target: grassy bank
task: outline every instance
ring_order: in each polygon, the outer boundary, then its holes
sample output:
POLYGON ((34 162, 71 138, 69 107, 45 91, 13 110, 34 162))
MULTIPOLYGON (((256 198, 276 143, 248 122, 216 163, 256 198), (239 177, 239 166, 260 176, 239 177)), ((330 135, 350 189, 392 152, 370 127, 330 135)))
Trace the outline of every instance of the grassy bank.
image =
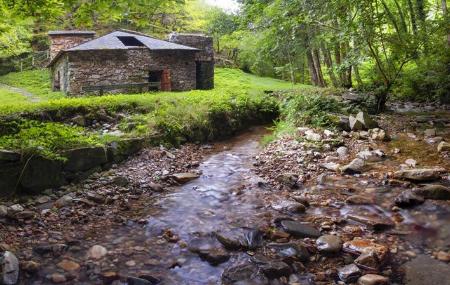
MULTIPOLYGON (((162 143, 176 145, 187 141, 200 142, 228 136, 252 124, 266 122, 275 119, 279 112, 277 100, 262 91, 271 90, 284 90, 303 87, 278 80, 256 77, 233 69, 218 69, 216 75, 216 89, 207 91, 171 92, 100 96, 73 98, 64 97, 35 103, 10 100, 0 106, 0 148, 11 149, 25 153, 37 153, 47 157, 58 158, 58 153, 65 149, 79 146, 100 145, 121 138, 103 135, 94 128, 77 126, 68 123, 75 115, 98 120, 99 113, 114 118, 114 124, 118 124, 123 133, 120 137, 146 137, 150 143, 158 144, 162 143), (119 119, 117 113, 123 114, 119 119)), ((44 86, 45 76, 39 76, 40 80, 27 82, 35 82, 36 86, 24 87, 28 90, 37 90, 38 86, 44 86)), ((10 74, 10 82, 14 82, 10 74)))

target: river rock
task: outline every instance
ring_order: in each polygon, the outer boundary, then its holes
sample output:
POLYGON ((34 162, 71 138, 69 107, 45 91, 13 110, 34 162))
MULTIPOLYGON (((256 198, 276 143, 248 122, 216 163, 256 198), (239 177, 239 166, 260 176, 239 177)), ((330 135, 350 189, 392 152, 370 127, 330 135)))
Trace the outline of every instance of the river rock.
POLYGON ((385 156, 384 152, 380 150, 368 151, 370 150, 366 150, 359 152, 357 155, 357 157, 365 161, 370 162, 377 162, 382 161, 385 156))
POLYGON ((365 167, 365 163, 363 159, 359 158, 355 158, 353 161, 346 165, 341 168, 341 172, 348 174, 355 174, 362 173, 365 167))
POLYGON ((79 269, 80 267, 81 266, 77 263, 73 261, 69 260, 63 260, 57 264, 58 267, 66 271, 75 271, 79 269))
POLYGON ((369 131, 369 135, 371 139, 381 141, 388 141, 390 138, 384 129, 375 128, 370 130, 369 131))
POLYGON ((322 139, 321 135, 317 133, 316 133, 312 130, 307 130, 305 133, 305 138, 310 141, 317 142, 321 141, 322 139))
POLYGON ((355 117, 351 115, 350 115, 348 119, 349 119, 349 126, 351 131, 359 131, 364 129, 365 128, 364 124, 355 117))
POLYGON ((128 178, 124 176, 114 176, 111 182, 112 184, 120 187, 124 187, 128 185, 130 182, 128 178))
POLYGON ((341 280, 347 283, 350 283, 356 281, 361 275, 361 270, 354 264, 350 264, 348 265, 343 267, 338 270, 338 275, 340 279, 341 280))
POLYGON ((410 190, 406 190, 396 197, 394 201, 397 206, 402 207, 410 207, 418 205, 424 203, 424 199, 423 197, 416 194, 412 191, 410 190))
POLYGON ((1 267, 0 275, 2 284, 7 285, 13 285, 17 283, 18 282, 19 272, 19 262, 17 258, 12 252, 6 251, 4 253, 0 255, 0 269, 1 267))
POLYGON ((415 168, 417 164, 417 161, 413 159, 407 159, 406 161, 405 159, 405 163, 408 167, 412 168, 415 168))
POLYGON ((380 275, 374 274, 368 274, 364 275, 358 279, 358 285, 385 285, 389 284, 389 279, 386 277, 380 275))
POLYGON ((268 279, 262 273, 256 265, 251 263, 245 263, 237 264, 227 268, 224 271, 221 278, 222 280, 222 285, 235 285, 240 284, 245 285, 243 284, 260 285, 268 285, 269 283, 268 279))
POLYGON ((200 177, 198 174, 194 173, 175 173, 177 174, 173 174, 171 177, 179 183, 183 184, 200 177))
POLYGON ((371 118, 366 112, 360 112, 356 115, 356 119, 362 123, 365 129, 371 129, 376 128, 378 127, 378 123, 371 118))
POLYGON ((446 169, 439 168, 436 168, 432 169, 417 169, 401 170, 394 173, 394 178, 397 179, 402 179, 421 182, 422 181, 431 181, 439 179, 441 174, 446 171, 444 170, 446 169))
POLYGON ((339 237, 335 235, 326 235, 319 237, 316 241, 316 245, 319 251, 325 253, 339 253, 342 248, 343 243, 340 237, 339 237))
POLYGON ((330 162, 326 163, 320 164, 320 168, 321 166, 322 168, 336 172, 338 172, 341 166, 341 165, 334 162, 330 162))
POLYGON ((278 211, 282 211, 292 213, 303 213, 306 211, 306 207, 302 204, 298 202, 292 201, 283 201, 276 203, 272 204, 272 208, 278 211))
POLYGON ((41 268, 41 264, 37 262, 33 261, 23 261, 25 262, 21 262, 20 265, 21 270, 28 273, 33 274, 37 273, 40 269, 41 268))
POLYGON ((13 214, 15 214, 19 212, 24 211, 24 207, 19 204, 15 204, 9 207, 9 211, 13 214))
POLYGON ((44 255, 42 256, 51 254, 56 257, 57 256, 59 256, 65 252, 68 248, 69 247, 65 244, 42 244, 40 245, 36 245, 33 249, 33 251, 37 254, 42 255, 44 255))
POLYGON ((361 254, 354 262, 357 266, 366 270, 374 271, 378 271, 380 264, 377 257, 376 253, 373 251, 369 251, 361 254))
POLYGON ((298 238, 302 238, 309 237, 316 238, 320 236, 320 232, 313 224, 309 223, 304 223, 296 221, 286 220, 282 220, 281 223, 282 228, 287 232, 293 236, 298 238))
POLYGON ((395 226, 394 222, 388 217, 380 214, 374 213, 349 213, 346 217, 351 220, 364 224, 371 228, 375 230, 381 230, 395 226))
POLYGON ((374 199, 370 196, 356 195, 352 195, 346 199, 346 203, 352 205, 365 205, 372 204, 374 203, 374 199))
POLYGON ((348 148, 344 146, 340 146, 342 147, 339 147, 336 151, 339 157, 340 158, 342 159, 347 157, 348 155, 348 148))
POLYGON ((100 245, 93 245, 88 251, 87 256, 88 258, 97 260, 103 258, 108 252, 106 248, 100 245))
POLYGON ((370 240, 358 238, 355 238, 351 241, 345 242, 343 246, 343 251, 356 255, 360 255, 366 253, 374 252, 380 264, 383 264, 386 260, 388 256, 389 252, 389 248, 384 245, 378 244, 370 240))
POLYGON ((248 249, 255 249, 261 245, 262 241, 262 231, 246 228, 236 228, 226 231, 217 232, 216 235, 217 240, 226 248, 231 250, 248 249))
POLYGON ((8 207, 4 206, 5 205, 0 205, 0 218, 7 217, 8 213, 8 207))
POLYGON ((86 198, 89 200, 99 204, 103 204, 104 203, 106 199, 105 196, 99 194, 94 192, 87 192, 86 194, 86 198))
POLYGON ((278 175, 276 179, 278 182, 292 189, 297 188, 298 185, 297 184, 299 177, 297 174, 293 173, 284 173, 279 175, 278 175))
POLYGON ((430 185, 425 185, 424 187, 416 189, 413 190, 415 194, 416 194, 426 199, 439 200, 450 200, 450 188, 444 186, 442 185, 432 184, 430 185))
POLYGON ((427 129, 424 131, 424 135, 427 137, 432 137, 436 136, 436 129, 427 129))
POLYGON ((33 219, 37 214, 35 212, 28 210, 23 210, 25 211, 17 212, 18 213, 14 214, 14 218, 18 220, 26 220, 33 219))
POLYGON ((63 196, 57 200, 55 202, 53 205, 54 207, 59 208, 65 207, 71 205, 73 201, 73 197, 70 195, 65 195, 63 196))
POLYGON ((206 261, 212 265, 216 266, 229 260, 230 255, 221 245, 217 240, 210 238, 195 238, 189 242, 189 250, 194 253, 198 254, 201 259, 206 261))
POLYGON ((283 259, 284 261, 289 260, 308 261, 310 256, 309 252, 305 246, 303 244, 299 243, 271 243, 267 245, 267 248, 274 252, 277 256, 283 259))
POLYGON ((450 151, 450 143, 444 142, 440 142, 437 148, 438 152, 445 152, 450 151))

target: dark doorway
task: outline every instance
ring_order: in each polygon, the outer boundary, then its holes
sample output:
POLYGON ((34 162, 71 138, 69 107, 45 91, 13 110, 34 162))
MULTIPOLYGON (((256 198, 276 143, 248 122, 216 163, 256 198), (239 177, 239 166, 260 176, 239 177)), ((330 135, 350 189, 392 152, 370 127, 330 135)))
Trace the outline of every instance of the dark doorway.
POLYGON ((196 88, 202 90, 206 90, 213 89, 214 87, 214 62, 210 61, 197 61, 196 64, 196 88))
MULTIPOLYGON (((161 83, 162 75, 163 71, 161 70, 157 70, 159 71, 149 71, 149 75, 148 79, 149 83, 161 83)), ((151 84, 149 88, 149 91, 156 91, 160 89, 159 87, 153 84, 151 84)))
POLYGON ((61 89, 60 80, 61 82, 61 74, 59 70, 56 74, 55 78, 54 79, 54 85, 53 87, 54 91, 60 91, 61 89))

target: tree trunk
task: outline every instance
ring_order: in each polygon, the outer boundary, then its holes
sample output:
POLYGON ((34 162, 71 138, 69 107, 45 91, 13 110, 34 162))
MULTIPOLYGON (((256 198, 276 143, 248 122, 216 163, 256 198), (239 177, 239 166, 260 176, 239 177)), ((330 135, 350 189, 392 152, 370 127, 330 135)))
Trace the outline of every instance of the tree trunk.
POLYGON ((318 75, 317 77, 316 69, 314 63, 313 56, 311 50, 307 50, 306 53, 307 58, 308 66, 310 73, 312 83, 316 86, 319 86, 318 75))
POLYGON ((450 29, 449 25, 448 10, 446 0, 441 0, 441 3, 443 15, 445 23, 447 26, 447 44, 450 48, 450 29))
POLYGON ((362 87, 363 85, 363 84, 362 80, 360 76, 359 69, 358 65, 355 65, 354 68, 355 77, 358 84, 358 87, 362 87))
MULTIPOLYGON (((412 30, 414 35, 417 36, 417 26, 416 17, 414 9, 414 4, 413 6, 412 0, 408 0, 408 5, 411 21, 412 30)), ((444 2, 447 0, 443 0, 444 2)))
POLYGON ((334 69, 332 60, 330 52, 322 42, 322 50, 324 57, 324 61, 327 66, 328 72, 328 74, 331 80, 334 87, 339 87, 339 83, 334 72, 334 69))
POLYGON ((326 85, 326 83, 323 77, 323 74, 321 68, 319 49, 314 49, 313 52, 313 56, 314 64, 316 71, 316 73, 318 78, 319 86, 321 87, 325 87, 326 85))

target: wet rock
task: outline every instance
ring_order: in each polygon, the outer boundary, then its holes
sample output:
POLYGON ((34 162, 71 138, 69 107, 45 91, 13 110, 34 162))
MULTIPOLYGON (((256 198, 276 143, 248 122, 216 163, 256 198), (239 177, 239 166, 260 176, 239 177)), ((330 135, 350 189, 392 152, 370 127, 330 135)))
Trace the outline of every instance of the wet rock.
POLYGON ((102 246, 98 245, 93 245, 88 251, 87 256, 88 258, 97 260, 103 258, 108 252, 106 248, 102 246))
POLYGON ((284 276, 287 277, 292 273, 292 270, 289 265, 284 262, 280 261, 272 261, 267 259, 263 257, 253 257, 252 260, 259 268, 264 274, 267 278, 272 279, 274 279, 279 278, 284 276))
POLYGON ((444 142, 440 142, 437 148, 438 152, 445 152, 450 151, 450 143, 444 142))
POLYGON ((80 265, 77 263, 73 261, 69 260, 63 260, 57 264, 58 267, 66 271, 75 271, 79 269, 80 269, 80 265))
POLYGON ((14 214, 14 218, 18 219, 19 220, 24 220, 33 219, 37 214, 35 212, 28 210, 23 210, 25 211, 17 212, 18 213, 14 214))
POLYGON ((276 203, 272 204, 272 208, 278 211, 280 211, 292 213, 303 213, 306 211, 306 207, 301 203, 292 201, 283 201, 276 203))
POLYGON ((65 207, 71 205, 73 201, 73 199, 71 195, 64 195, 56 201, 55 200, 54 207, 59 208, 65 207))
POLYGON ((342 159, 347 157, 348 155, 348 148, 344 146, 340 146, 342 147, 339 147, 336 151, 339 157, 340 158, 342 159))
POLYGON ((142 278, 134 277, 130 276, 128 277, 127 278, 127 284, 130 285, 152 285, 159 284, 154 282, 153 282, 149 280, 142 278))
POLYGON ((41 264, 37 262, 33 261, 23 261, 25 262, 21 262, 20 265, 21 270, 28 273, 33 274, 37 273, 40 269, 41 268, 41 264))
POLYGON ((55 273, 51 274, 51 275, 49 279, 54 283, 57 284, 65 283, 67 281, 67 277, 66 279, 65 275, 58 273, 55 273))
POLYGON ((8 207, 4 206, 5 205, 0 205, 0 218, 7 217, 8 213, 8 207))
POLYGON ((1 284, 8 285, 13 285, 17 283, 18 282, 19 272, 19 262, 17 258, 13 253, 9 251, 4 251, 0 256, 0 278, 1 284))
POLYGON ((425 185, 424 187, 416 189, 413 190, 415 194, 416 194, 426 199, 439 200, 450 200, 450 188, 446 187, 442 185, 432 184, 434 185, 425 185))
POLYGON ((334 162, 330 162, 321 164, 320 165, 322 168, 336 172, 338 172, 341 166, 341 165, 334 162))
POLYGON ((346 203, 352 205, 363 205, 372 204, 374 203, 374 199, 373 198, 369 196, 357 195, 352 195, 346 199, 346 203))
POLYGON ((87 199, 94 202, 99 204, 103 204, 104 203, 106 199, 105 196, 98 194, 94 192, 87 192, 86 195, 87 199))
POLYGON ((251 285, 269 285, 269 280, 262 273, 259 269, 255 264, 244 263, 242 264, 238 264, 228 268, 226 268, 222 275, 222 285, 239 285, 237 284, 244 285, 246 284, 251 285))
POLYGON ((381 230, 393 227, 395 226, 394 222, 389 218, 375 213, 362 213, 356 214, 351 213, 353 214, 348 214, 346 217, 351 220, 364 224, 371 228, 375 230, 381 230))
POLYGON ((310 237, 316 238, 320 236, 320 232, 313 224, 309 223, 304 223, 295 221, 287 220, 282 220, 280 224, 283 229, 290 234, 295 237, 301 238, 310 237))
POLYGON ((206 261, 212 265, 216 266, 229 260, 230 254, 216 241, 212 239, 206 238, 197 238, 189 241, 189 250, 194 253, 198 254, 201 259, 206 261))
POLYGON ((316 245, 319 251, 325 253, 337 253, 341 251, 343 243, 340 237, 339 237, 335 235, 326 235, 319 237, 316 241, 316 245))
POLYGON ((187 183, 192 180, 196 179, 200 177, 198 174, 194 173, 176 173, 178 174, 173 174, 171 177, 177 182, 182 184, 187 183))
POLYGON ((346 165, 341 168, 341 172, 348 174, 358 174, 363 172, 365 167, 365 163, 363 159, 359 158, 355 158, 353 161, 346 165))
POLYGON ((354 262, 357 266, 366 270, 377 271, 378 271, 379 267, 380 267, 380 263, 375 252, 373 251, 369 251, 362 253, 354 262))
POLYGON ((339 279, 347 283, 350 283, 356 281, 361 275, 361 270, 354 264, 350 264, 339 269, 338 272, 339 279))
POLYGON ((262 231, 246 228, 235 228, 228 231, 220 232, 216 233, 217 240, 226 248, 231 250, 248 249, 255 249, 261 245, 262 241, 262 231))
POLYGON ((427 137, 435 137, 436 135, 436 129, 427 129, 424 131, 424 135, 427 137))
POLYGON ((322 139, 321 135, 317 133, 316 133, 312 130, 307 130, 305 133, 305 138, 310 141, 317 142, 321 141, 322 139))
POLYGON ((51 254, 55 256, 58 256, 65 252, 68 248, 68 246, 64 244, 54 244, 52 245, 45 244, 41 245, 38 245, 33 248, 33 251, 37 254, 42 255, 46 255, 51 254))
POLYGON ((450 268, 447 264, 432 258, 426 255, 418 255, 415 259, 411 261, 406 263, 403 267, 405 274, 404 281, 403 279, 405 285, 438 285, 449 284, 450 268))
POLYGON ((404 191, 399 195, 395 198, 394 202, 397 206, 405 208, 406 207, 410 207, 418 205, 419 205, 425 202, 423 197, 416 194, 412 191, 411 190, 408 190, 404 191))
POLYGON ((304 245, 295 243, 272 243, 267 245, 267 248, 273 251, 279 257, 286 261, 290 260, 307 261, 309 260, 310 255, 307 249, 304 245))
POLYGON ((352 254, 359 255, 372 252, 375 253, 376 257, 380 264, 383 264, 386 260, 388 256, 389 252, 389 248, 384 245, 378 244, 370 240, 358 238, 355 238, 351 241, 345 242, 343 246, 343 250, 352 254))
POLYGON ((357 284, 360 285, 385 285, 389 284, 389 279, 383 276, 375 274, 366 274, 359 278, 357 284))
POLYGON ((430 181, 439 179, 441 174, 446 171, 445 170, 445 169, 440 168, 437 168, 433 169, 419 169, 401 170, 394 173, 394 178, 397 179, 402 179, 416 181, 420 182, 421 181, 430 181))
POLYGON ((113 178, 111 182, 112 184, 120 187, 124 187, 128 185, 130 182, 128 178, 124 176, 117 176, 113 178))
POLYGON ((9 211, 13 214, 23 211, 24 211, 24 207, 19 204, 15 204, 9 207, 9 211))
POLYGON ((297 188, 298 185, 297 184, 299 177, 297 174, 291 173, 285 173, 278 175, 276 179, 277 181, 285 186, 289 187, 289 188, 293 189, 297 188))
POLYGON ((373 151, 366 150, 358 153, 357 156, 358 157, 363 160, 369 162, 378 162, 383 160, 385 156, 385 155, 381 150, 377 150, 373 151))

